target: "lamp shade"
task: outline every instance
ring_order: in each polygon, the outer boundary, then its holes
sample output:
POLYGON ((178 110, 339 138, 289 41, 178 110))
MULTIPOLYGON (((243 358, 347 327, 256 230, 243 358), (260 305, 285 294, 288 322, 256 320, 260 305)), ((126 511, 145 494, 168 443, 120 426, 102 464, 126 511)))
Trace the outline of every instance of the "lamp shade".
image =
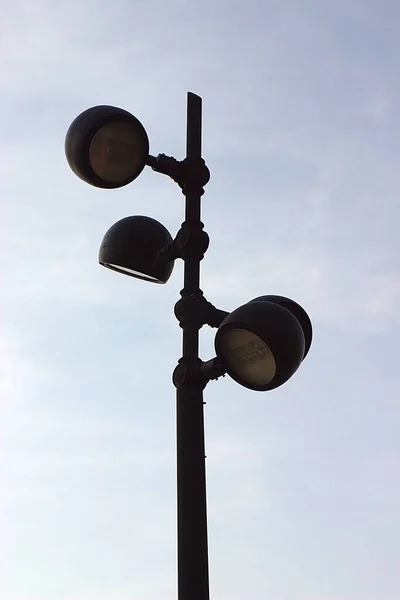
POLYGON ((215 339, 215 348, 217 356, 229 375, 240 384, 252 390, 263 391, 274 389, 287 381, 295 372, 303 360, 305 348, 305 339, 301 325, 294 315, 287 309, 278 303, 265 301, 252 301, 234 310, 225 318, 218 329, 215 339))
POLYGON ((149 142, 147 134, 143 126, 138 119, 128 112, 122 109, 110 106, 97 106, 86 110, 73 121, 68 130, 65 141, 65 151, 68 163, 76 175, 87 183, 100 188, 118 188, 126 185, 135 179, 141 173, 145 166, 149 155, 149 142))
POLYGON ((174 262, 165 258, 160 251, 173 241, 169 232, 160 222, 145 216, 131 216, 123 219, 114 224, 107 232, 104 237, 99 252, 99 263, 108 268, 130 276, 156 283, 166 283, 172 273, 174 262))
POLYGON ((290 311, 297 319, 302 327, 305 340, 305 349, 303 359, 307 355, 311 345, 313 333, 312 332, 312 326, 310 318, 304 309, 296 302, 286 297, 277 295, 266 295, 255 298, 252 302, 266 301, 278 304, 290 311))

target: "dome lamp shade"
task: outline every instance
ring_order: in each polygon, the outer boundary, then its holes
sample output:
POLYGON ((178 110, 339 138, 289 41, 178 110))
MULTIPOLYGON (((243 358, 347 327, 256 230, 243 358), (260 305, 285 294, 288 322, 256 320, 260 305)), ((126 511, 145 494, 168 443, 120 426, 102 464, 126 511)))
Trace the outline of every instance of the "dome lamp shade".
POLYGON ((114 224, 107 232, 104 237, 99 252, 99 263, 103 266, 127 275, 155 283, 166 283, 172 272, 175 261, 167 259, 160 251, 172 242, 172 237, 166 228, 159 222, 149 217, 143 216, 131 216, 123 219, 114 224))
POLYGON ((147 134, 143 126, 138 119, 128 112, 122 109, 110 106, 97 106, 86 110, 73 121, 68 130, 65 141, 65 151, 67 160, 72 170, 76 175, 87 183, 100 188, 110 189, 125 186, 138 177, 146 165, 149 154, 149 142, 147 134))
POLYGON ((236 382, 250 389, 258 391, 266 391, 278 387, 284 383, 293 375, 300 365, 303 359, 305 350, 305 340, 302 327, 299 322, 289 310, 277 303, 264 301, 252 301, 238 308, 228 315, 222 322, 216 333, 215 346, 217 357, 228 373, 236 382))

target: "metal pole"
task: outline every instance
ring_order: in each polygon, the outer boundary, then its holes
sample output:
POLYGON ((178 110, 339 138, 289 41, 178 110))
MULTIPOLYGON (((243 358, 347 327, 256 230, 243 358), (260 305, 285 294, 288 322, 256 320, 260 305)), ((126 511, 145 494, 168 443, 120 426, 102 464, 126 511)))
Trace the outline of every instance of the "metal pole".
MULTIPOLYGON (((178 600, 209 600, 208 547, 207 538, 206 484, 203 403, 203 386, 194 378, 186 377, 177 386, 177 499, 178 521, 178 600)), ((189 92, 187 110, 187 161, 194 161, 201 158, 201 136, 202 102, 200 97, 189 92)), ((199 363, 199 323, 187 317, 181 324, 183 331, 183 346, 181 363, 189 374, 197 370, 199 363)), ((200 204, 202 189, 189 183, 185 191, 185 227, 194 230, 202 230, 203 225, 200 220, 200 204)), ((200 291, 200 260, 198 256, 190 255, 184 258, 184 287, 181 293, 183 301, 200 291)))

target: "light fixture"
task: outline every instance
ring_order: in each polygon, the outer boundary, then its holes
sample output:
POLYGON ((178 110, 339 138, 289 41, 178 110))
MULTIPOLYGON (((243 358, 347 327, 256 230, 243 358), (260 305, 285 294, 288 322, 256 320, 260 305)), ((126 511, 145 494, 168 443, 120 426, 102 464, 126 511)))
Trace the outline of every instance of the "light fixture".
POLYGON ((305 351, 305 337, 300 323, 293 313, 279 303, 262 300, 254 300, 241 306, 226 316, 218 328, 215 339, 215 348, 218 360, 226 372, 237 382, 247 388, 258 391, 265 391, 273 389, 285 383, 299 367, 304 357, 305 351))
POLYGON ((65 143, 65 150, 68 163, 76 175, 86 182, 96 187, 109 189, 122 187, 128 184, 138 177, 146 165, 149 154, 149 142, 147 134, 143 126, 138 119, 128 112, 122 109, 110 106, 97 106, 86 110, 73 121, 67 132, 65 143))
POLYGON ((172 237, 166 228, 157 220, 144 216, 130 216, 118 221, 108 230, 103 239, 99 252, 99 263, 108 268, 130 276, 156 283, 166 283, 172 273, 174 261, 160 251, 172 243, 172 237))
MULTIPOLYGON (((179 600, 209 600, 206 487, 203 400, 203 390, 208 383, 228 373, 238 383, 250 389, 260 391, 272 390, 285 383, 297 370, 309 350, 312 339, 312 326, 307 313, 295 302, 283 296, 261 296, 228 313, 213 306, 205 297, 200 287, 200 264, 210 243, 201 220, 201 199, 211 174, 202 156, 202 99, 189 91, 187 99, 186 157, 182 160, 163 154, 150 156, 148 135, 139 120, 127 111, 109 106, 99 106, 88 109, 74 120, 67 133, 65 144, 67 160, 74 173, 89 184, 102 188, 118 188, 132 182, 148 164, 156 172, 166 175, 176 183, 185 196, 185 219, 174 240, 162 223, 146 216, 130 216, 115 223, 104 236, 99 252, 99 263, 112 270, 140 279, 156 283, 167 283, 176 258, 184 261, 183 284, 174 312, 182 330, 182 355, 173 373, 173 382, 176 388, 177 482, 178 594, 179 600), (215 338, 216 357, 204 363, 199 356, 199 331, 205 324, 218 329, 215 338)), ((158 365, 152 365, 156 377, 158 365)))

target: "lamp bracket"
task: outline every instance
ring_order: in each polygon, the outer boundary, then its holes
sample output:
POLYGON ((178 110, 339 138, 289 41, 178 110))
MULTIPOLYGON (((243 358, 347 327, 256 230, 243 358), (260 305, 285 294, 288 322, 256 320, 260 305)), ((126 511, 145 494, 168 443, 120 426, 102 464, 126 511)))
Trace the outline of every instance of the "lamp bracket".
POLYGON ((189 158, 179 161, 173 157, 166 156, 165 154, 160 154, 156 157, 152 156, 148 156, 148 163, 154 171, 167 175, 177 183, 185 195, 189 192, 195 191, 201 195, 204 193, 204 187, 210 179, 210 171, 202 158, 189 158))
POLYGON ((200 220, 197 222, 189 221, 185 221, 182 225, 173 243, 175 246, 175 250, 178 257, 185 260, 190 259, 199 261, 203 259, 204 255, 208 248, 209 244, 209 236, 204 230, 204 225, 200 220))
POLYGON ((203 361, 200 367, 200 371, 203 378, 207 382, 211 380, 217 380, 221 377, 225 377, 226 373, 226 369, 225 368, 217 357, 216 357, 208 361, 204 362, 203 361))
POLYGON ((200 359, 194 360, 190 360, 186 358, 181 358, 173 373, 173 383, 176 388, 186 385, 200 386, 203 390, 207 382, 201 373, 201 366, 202 362, 200 359))
POLYGON ((199 261, 203 259, 204 255, 208 248, 209 244, 209 236, 203 229, 204 225, 201 221, 197 222, 185 221, 182 225, 175 238, 170 244, 160 250, 158 259, 169 262, 178 258, 185 260, 190 259, 199 261))
POLYGON ((181 297, 175 305, 174 310, 175 315, 179 322, 181 327, 188 325, 196 325, 199 329, 204 325, 208 325, 217 328, 229 313, 218 309, 205 298, 201 289, 196 292, 187 294, 182 289, 181 297))
POLYGON ((226 374, 226 370, 217 357, 205 362, 200 360, 201 359, 190 361, 187 359, 181 358, 173 373, 173 383, 176 388, 186 385, 200 386, 203 390, 211 380, 218 380, 219 377, 224 377, 226 374))

